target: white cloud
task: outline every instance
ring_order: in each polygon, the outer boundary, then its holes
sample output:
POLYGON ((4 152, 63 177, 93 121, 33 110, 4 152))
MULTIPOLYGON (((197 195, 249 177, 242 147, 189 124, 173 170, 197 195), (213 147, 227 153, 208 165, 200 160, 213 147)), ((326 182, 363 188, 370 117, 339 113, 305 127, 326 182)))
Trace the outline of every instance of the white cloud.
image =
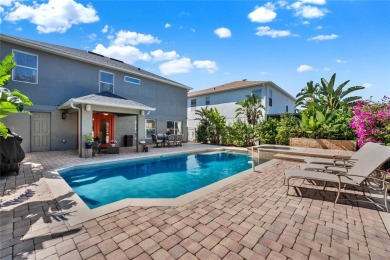
POLYGON ((330 71, 331 69, 327 67, 326 68, 325 66, 324 71, 330 71))
POLYGON ((308 4, 313 4, 322 5, 326 4, 326 0, 299 0, 302 2, 308 4))
POLYGON ((89 34, 88 37, 90 42, 92 42, 96 40, 97 36, 97 34, 93 33, 91 34, 89 34))
POLYGON ((130 45, 147 44, 160 43, 161 41, 153 36, 149 34, 147 35, 140 33, 129 31, 120 30, 120 31, 116 33, 116 37, 113 42, 113 45, 120 46, 124 46, 130 44, 130 45))
POLYGON ((102 45, 103 44, 98 44, 93 51, 94 52, 110 57, 118 59, 123 61, 129 64, 133 64, 135 62, 139 60, 146 61, 150 61, 151 59, 150 54, 141 52, 138 48, 132 46, 126 45, 128 46, 119 46, 111 45, 107 48, 102 45))
POLYGON ((308 39, 309 41, 314 40, 320 41, 327 40, 332 40, 338 38, 339 36, 335 34, 332 34, 328 35, 319 35, 312 37, 308 39))
POLYGON ((18 2, 17 1, 9 13, 5 16, 5 20, 12 22, 16 22, 22 20, 27 20, 31 23, 37 25, 37 29, 39 33, 50 33, 55 32, 60 33, 64 33, 74 25, 82 23, 92 23, 100 20, 95 9, 89 4, 85 6, 72 0, 50 0, 46 3, 37 4, 39 2, 34 2, 32 6, 25 5, 18 2))
POLYGON ((164 27, 166 28, 170 28, 171 26, 171 24, 170 23, 166 23, 164 27))
POLYGON ((180 74, 186 73, 190 72, 193 67, 193 66, 190 59, 188 58, 182 58, 180 59, 169 61, 160 65, 159 68, 161 72, 163 75, 180 74))
POLYGON ((374 84, 370 83, 366 82, 368 83, 364 83, 363 86, 367 89, 374 87, 374 84))
POLYGON ((322 29, 322 26, 317 26, 313 29, 319 30, 322 29))
POLYGON ((159 61, 170 60, 174 60, 180 57, 179 56, 176 52, 177 51, 164 52, 163 50, 159 49, 158 50, 152 51, 150 53, 152 57, 153 57, 155 62, 159 61))
POLYGON ((18 31, 22 31, 24 29, 21 27, 19 27, 14 30, 18 31))
POLYGON ((219 69, 215 61, 206 60, 200 61, 202 60, 197 60, 193 62, 193 65, 197 68, 202 69, 206 69, 209 73, 213 73, 219 69))
POLYGON ((321 9, 317 7, 313 6, 302 6, 296 11, 295 15, 297 16, 301 16, 304 18, 311 19, 316 18, 320 18, 324 16, 325 16, 328 11, 327 9, 321 8, 321 9))
POLYGON ((311 23, 308 21, 303 21, 302 24, 305 25, 309 25, 311 23))
POLYGON ((230 38, 232 35, 230 29, 223 27, 221 27, 217 29, 213 32, 220 38, 230 38))
POLYGON ((270 3, 268 3, 264 6, 258 7, 258 5, 255 9, 255 10, 248 14, 248 18, 253 22, 265 23, 273 21, 276 17, 277 15, 275 11, 274 13, 274 9, 275 7, 270 3))
POLYGON ((109 27, 110 26, 106 25, 102 28, 101 32, 104 34, 108 32, 109 27))
POLYGON ((262 75, 266 75, 271 74, 269 72, 265 71, 261 71, 260 74, 262 75))
POLYGON ((337 58, 336 63, 347 63, 347 61, 346 60, 338 59, 337 58))
POLYGON ((12 3, 16 1, 14 0, 0 0, 0 6, 7 6, 7 7, 11 6, 12 3))
POLYGON ((257 27, 257 30, 256 35, 261 36, 269 36, 273 38, 290 36, 292 35, 290 31, 288 30, 271 30, 271 28, 267 26, 260 26, 262 27, 257 27))
POLYGON ((298 72, 304 72, 313 70, 313 67, 312 67, 308 65, 300 65, 297 69, 298 72))

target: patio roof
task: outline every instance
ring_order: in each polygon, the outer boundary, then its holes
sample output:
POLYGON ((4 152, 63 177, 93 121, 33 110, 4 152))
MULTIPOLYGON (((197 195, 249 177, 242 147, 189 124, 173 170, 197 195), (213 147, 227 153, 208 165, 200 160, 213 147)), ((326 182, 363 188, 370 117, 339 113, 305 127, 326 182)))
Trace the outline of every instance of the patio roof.
POLYGON ((67 101, 58 107, 60 109, 67 109, 72 108, 71 104, 76 105, 84 104, 105 106, 107 107, 124 108, 147 111, 155 111, 156 109, 135 101, 127 99, 123 97, 107 92, 99 92, 101 93, 92 94, 76 98, 72 98, 67 101))

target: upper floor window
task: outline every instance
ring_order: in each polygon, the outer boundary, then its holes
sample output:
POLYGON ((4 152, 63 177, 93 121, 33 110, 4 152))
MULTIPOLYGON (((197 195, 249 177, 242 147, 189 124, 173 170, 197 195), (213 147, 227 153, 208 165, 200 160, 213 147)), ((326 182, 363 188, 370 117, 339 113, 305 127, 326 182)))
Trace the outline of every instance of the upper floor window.
POLYGON ((286 108, 285 112, 288 113, 289 108, 287 104, 286 106, 286 108))
POLYGON ((260 101, 262 98, 262 89, 254 89, 253 91, 252 89, 252 94, 256 95, 259 99, 260 101))
POLYGON ((109 92, 113 93, 114 81, 114 74, 112 73, 107 72, 103 71, 100 71, 100 92, 106 91, 109 92))
POLYGON ((206 97, 205 100, 206 107, 208 105, 210 105, 210 97, 206 97))
POLYGON ((272 107, 272 90, 269 90, 269 106, 272 107))
POLYGON ((140 79, 135 78, 127 76, 124 76, 124 81, 130 83, 140 85, 141 81, 140 79))
POLYGON ((196 104, 196 99, 191 99, 191 106, 192 110, 195 110, 196 104))
POLYGON ((12 71, 12 79, 15 81, 37 84, 38 82, 38 56, 34 54, 29 53, 15 50, 13 50, 14 56, 14 61, 16 62, 16 66, 12 71))

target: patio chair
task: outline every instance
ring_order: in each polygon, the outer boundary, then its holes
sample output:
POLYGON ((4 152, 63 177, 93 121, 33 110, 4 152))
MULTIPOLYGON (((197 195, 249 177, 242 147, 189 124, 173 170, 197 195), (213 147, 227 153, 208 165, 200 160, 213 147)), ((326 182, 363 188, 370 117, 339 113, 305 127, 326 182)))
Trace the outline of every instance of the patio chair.
POLYGON ((365 156, 365 154, 369 152, 370 150, 374 149, 377 144, 376 143, 368 142, 348 159, 342 158, 338 158, 336 154, 335 156, 334 154, 333 159, 319 158, 310 158, 304 159, 305 163, 312 164, 337 165, 338 166, 352 167, 355 162, 361 158, 365 156))
POLYGON ((156 148, 158 147, 162 147, 163 140, 159 140, 155 134, 152 134, 152 140, 155 145, 154 147, 156 148))
MULTIPOLYGON (((369 176, 387 161, 390 159, 390 147, 381 145, 376 145, 374 149, 364 157, 359 159, 347 173, 340 172, 336 174, 332 174, 327 172, 310 171, 300 170, 289 170, 285 171, 284 184, 287 180, 287 195, 288 193, 290 184, 289 183, 290 179, 301 179, 315 181, 325 181, 324 190, 326 187, 326 182, 337 183, 337 195, 334 203, 336 204, 340 196, 342 185, 347 185, 363 188, 363 194, 365 197, 365 186, 367 182, 374 181, 378 183, 382 183, 383 193, 384 205, 379 204, 368 198, 370 200, 362 202, 369 202, 382 207, 383 205, 388 213, 387 200, 388 183, 382 179, 371 176, 369 176)), ((362 201, 361 199, 356 201, 362 201)))
POLYGON ((168 134, 167 145, 170 146, 175 146, 176 142, 175 137, 175 135, 171 135, 173 134, 169 135, 168 134))
POLYGON ((176 134, 175 142, 176 140, 176 146, 182 146, 182 139, 183 135, 181 134, 177 135, 176 134))

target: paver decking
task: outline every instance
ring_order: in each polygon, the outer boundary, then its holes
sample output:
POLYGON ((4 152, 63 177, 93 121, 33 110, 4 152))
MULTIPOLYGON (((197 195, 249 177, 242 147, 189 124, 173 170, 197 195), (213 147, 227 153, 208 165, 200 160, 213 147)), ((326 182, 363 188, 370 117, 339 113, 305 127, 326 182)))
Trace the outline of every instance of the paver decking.
MULTIPOLYGON (((23 163, 21 173, 17 176, 7 175, 1 177, 0 248, 1 259, 189 259, 368 259, 390 259, 389 236, 378 211, 369 204, 333 204, 334 190, 330 189, 324 191, 296 180, 293 185, 302 185, 303 198, 286 194, 286 186, 283 186, 283 173, 286 169, 297 168, 298 163, 276 160, 273 165, 180 207, 129 207, 71 227, 66 220, 68 214, 72 214, 72 200, 68 202, 69 207, 65 214, 60 210, 57 202, 50 192, 42 176, 44 172, 68 165, 83 162, 84 159, 78 158, 75 151, 30 153, 23 163)), ((151 153, 172 151, 160 149, 151 149, 151 153)), ((351 191, 349 196, 359 196, 360 192, 351 191)), ((190 149, 192 145, 185 146, 171 149, 190 149)), ((121 156, 132 156, 121 151, 121 156)), ((118 158, 112 155, 103 158, 118 158)), ((291 187, 290 194, 294 192, 291 187)))

